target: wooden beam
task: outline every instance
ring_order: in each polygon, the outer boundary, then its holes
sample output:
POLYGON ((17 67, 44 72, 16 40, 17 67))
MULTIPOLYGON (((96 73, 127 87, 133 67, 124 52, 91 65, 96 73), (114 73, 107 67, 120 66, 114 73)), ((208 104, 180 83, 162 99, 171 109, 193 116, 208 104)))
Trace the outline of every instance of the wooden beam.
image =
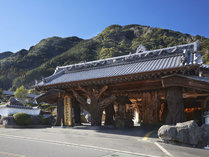
POLYGON ((111 95, 111 96, 104 99, 97 104, 99 105, 101 109, 105 109, 107 107, 117 99, 118 98, 114 95, 111 95))
POLYGON ((73 94, 76 99, 84 109, 88 111, 89 110, 88 105, 85 99, 82 98, 82 96, 80 96, 72 87, 71 90, 73 94))
POLYGON ((104 86, 100 91, 97 97, 99 99, 104 92, 108 89, 108 86, 104 86))
POLYGON ((162 85, 164 88, 171 87, 184 87, 192 89, 195 89, 201 91, 209 92, 209 83, 201 81, 202 80, 194 80, 194 79, 179 75, 172 75, 174 76, 169 76, 162 78, 162 85))
POLYGON ((91 96, 92 96, 92 93, 80 86, 78 86, 78 90, 80 90, 86 94, 86 95, 91 96))
POLYGON ((183 98, 194 98, 201 97, 205 97, 209 96, 209 93, 183 93, 183 98))

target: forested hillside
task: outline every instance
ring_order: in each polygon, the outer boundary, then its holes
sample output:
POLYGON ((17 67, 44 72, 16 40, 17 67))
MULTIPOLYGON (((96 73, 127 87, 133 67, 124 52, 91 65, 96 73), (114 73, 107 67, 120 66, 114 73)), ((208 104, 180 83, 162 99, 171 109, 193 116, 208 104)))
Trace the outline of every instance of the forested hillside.
POLYGON ((136 50, 139 45, 144 45, 148 50, 155 49, 189 43, 198 40, 201 42, 201 46, 200 51, 202 54, 202 58, 205 63, 209 64, 209 39, 201 36, 194 36, 170 30, 158 28, 154 28, 146 26, 134 25, 121 26, 117 25, 111 25, 105 29, 99 34, 97 36, 87 40, 85 40, 75 37, 64 38, 54 37, 45 39, 40 41, 37 45, 33 46, 28 50, 22 50, 18 52, 14 53, 8 52, 4 55, 0 53, 0 88, 8 89, 10 88, 14 89, 22 85, 23 85, 29 88, 30 86, 34 85, 35 80, 41 80, 41 78, 51 75, 54 71, 57 66, 72 64, 82 62, 122 55, 131 53, 135 53, 136 50))

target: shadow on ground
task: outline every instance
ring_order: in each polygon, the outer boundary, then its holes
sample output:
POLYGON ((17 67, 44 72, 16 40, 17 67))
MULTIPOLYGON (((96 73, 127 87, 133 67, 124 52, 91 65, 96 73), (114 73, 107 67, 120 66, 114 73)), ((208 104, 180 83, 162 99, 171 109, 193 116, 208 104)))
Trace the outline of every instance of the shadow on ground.
POLYGON ((84 124, 85 125, 79 126, 74 126, 73 129, 94 130, 99 133, 113 134, 122 135, 130 136, 141 137, 149 136, 149 138, 158 138, 157 134, 158 128, 159 130, 160 125, 149 125, 135 126, 131 128, 112 128, 103 126, 97 127, 99 126, 92 126, 84 124))

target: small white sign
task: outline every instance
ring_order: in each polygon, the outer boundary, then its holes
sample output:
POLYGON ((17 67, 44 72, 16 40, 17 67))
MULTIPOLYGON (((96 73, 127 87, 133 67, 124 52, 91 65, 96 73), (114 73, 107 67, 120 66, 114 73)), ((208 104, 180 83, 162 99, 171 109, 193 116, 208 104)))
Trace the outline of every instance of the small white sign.
POLYGON ((91 104, 91 99, 89 98, 87 98, 87 104, 91 104))

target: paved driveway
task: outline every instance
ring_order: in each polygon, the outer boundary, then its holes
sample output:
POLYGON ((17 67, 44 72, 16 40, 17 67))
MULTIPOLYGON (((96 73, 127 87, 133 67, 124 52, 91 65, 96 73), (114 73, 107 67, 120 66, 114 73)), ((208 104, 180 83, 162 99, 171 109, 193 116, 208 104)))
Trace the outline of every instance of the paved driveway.
POLYGON ((172 156, 181 157, 195 157, 199 156, 208 157, 209 155, 209 151, 207 150, 185 147, 177 146, 163 143, 157 138, 155 128, 153 127, 142 127, 144 128, 137 127, 133 129, 125 129, 121 130, 117 129, 100 129, 92 127, 86 126, 88 127, 82 126, 83 127, 65 128, 61 128, 57 127, 55 128, 33 129, 10 129, 0 128, 0 157, 10 157, 14 156, 21 157, 80 157, 84 156, 87 157, 134 157, 138 156, 153 157, 172 156))

